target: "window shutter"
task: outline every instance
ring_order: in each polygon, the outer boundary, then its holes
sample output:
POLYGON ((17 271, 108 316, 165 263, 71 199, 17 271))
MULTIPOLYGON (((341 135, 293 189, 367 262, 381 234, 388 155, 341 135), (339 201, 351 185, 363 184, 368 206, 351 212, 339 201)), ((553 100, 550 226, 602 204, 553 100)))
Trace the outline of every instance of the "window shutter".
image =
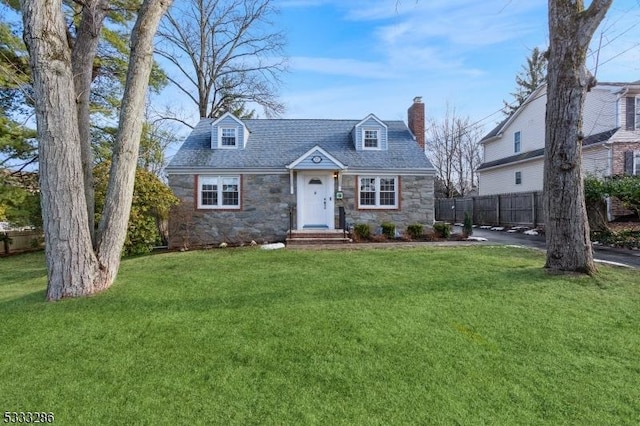
POLYGON ((626 130, 635 130, 635 97, 626 97, 626 130))
POLYGON ((632 151, 625 151, 624 154, 624 174, 627 175, 633 175, 633 170, 634 152, 632 151))

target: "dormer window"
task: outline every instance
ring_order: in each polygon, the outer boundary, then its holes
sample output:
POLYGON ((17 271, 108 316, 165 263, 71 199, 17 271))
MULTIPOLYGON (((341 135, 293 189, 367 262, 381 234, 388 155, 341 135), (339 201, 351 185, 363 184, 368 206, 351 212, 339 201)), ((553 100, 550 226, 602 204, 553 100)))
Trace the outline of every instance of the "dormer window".
POLYGON ((220 146, 223 148, 235 148, 237 145, 237 128, 228 128, 222 127, 220 130, 220 146))
POLYGON ((363 145, 364 149, 380 149, 379 138, 380 133, 378 129, 363 129, 363 145))
POLYGON ((371 114, 357 124, 356 124, 352 135, 355 149, 359 151, 366 150, 386 151, 388 148, 388 129, 387 125, 372 114, 371 114))

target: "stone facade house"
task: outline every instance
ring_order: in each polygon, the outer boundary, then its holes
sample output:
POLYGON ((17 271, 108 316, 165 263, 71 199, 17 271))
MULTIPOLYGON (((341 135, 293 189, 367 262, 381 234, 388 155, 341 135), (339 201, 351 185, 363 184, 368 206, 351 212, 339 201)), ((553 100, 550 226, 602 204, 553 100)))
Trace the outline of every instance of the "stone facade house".
MULTIPOLYGON (((599 83, 587 93, 583 114, 583 130, 585 137, 582 144, 583 157, 582 164, 584 174, 602 177, 626 174, 631 175, 640 175, 640 81, 632 83, 599 83)), ((484 150, 484 160, 478 170, 479 182, 479 195, 489 195, 524 192, 543 191, 543 180, 545 129, 546 87, 545 84, 531 94, 525 103, 511 116, 496 127, 481 140, 484 150)), ((621 209, 619 204, 613 204, 610 209, 611 219, 628 212, 621 209)))
POLYGON ((340 230, 354 224, 365 223, 375 229, 385 222, 394 223, 399 231, 411 224, 433 225, 433 189, 435 170, 424 153, 425 123, 424 103, 417 97, 408 111, 408 127, 403 121, 382 121, 373 114, 359 120, 289 119, 239 119, 228 112, 217 119, 201 119, 175 155, 166 169, 169 185, 182 202, 170 215, 170 247, 217 244, 224 242, 239 244, 254 240, 259 243, 283 241, 292 233, 340 230))

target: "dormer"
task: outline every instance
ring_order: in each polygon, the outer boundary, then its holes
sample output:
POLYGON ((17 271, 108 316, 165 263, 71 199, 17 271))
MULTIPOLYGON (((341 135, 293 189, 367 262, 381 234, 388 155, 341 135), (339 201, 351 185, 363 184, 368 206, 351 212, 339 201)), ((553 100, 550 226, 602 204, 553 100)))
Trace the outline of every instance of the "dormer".
POLYGON ((249 132, 243 122, 232 114, 227 112, 214 121, 211 126, 211 149, 241 149, 245 148, 249 136, 249 132))
POLYGON ((353 131, 353 138, 355 149, 358 151, 379 151, 381 150, 386 151, 388 146, 388 129, 385 123, 372 114, 371 114, 356 125, 353 131))

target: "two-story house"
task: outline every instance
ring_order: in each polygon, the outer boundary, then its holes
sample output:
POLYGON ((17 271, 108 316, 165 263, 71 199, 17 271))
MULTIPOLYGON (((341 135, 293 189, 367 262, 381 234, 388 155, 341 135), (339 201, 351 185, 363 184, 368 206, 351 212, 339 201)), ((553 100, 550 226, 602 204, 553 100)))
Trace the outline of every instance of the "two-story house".
MULTIPOLYGON (((481 140, 484 150, 484 160, 478 170, 479 182, 479 195, 489 195, 510 193, 543 191, 543 181, 545 130, 546 84, 533 92, 519 109, 490 132, 481 140)), ((583 158, 582 165, 585 175, 592 175, 600 177, 625 174, 634 175, 640 174, 640 81, 632 83, 598 83, 586 96, 583 115, 583 158)))
POLYGON ((170 217, 170 247, 180 247, 188 240, 194 245, 213 244, 223 242, 284 241, 290 231, 303 232, 338 229, 346 224, 366 223, 374 228, 390 221, 400 230, 411 224, 430 226, 433 222, 433 199, 435 170, 424 154, 425 122, 424 103, 416 97, 408 112, 408 127, 403 121, 384 121, 371 114, 360 120, 291 119, 240 119, 229 113, 217 119, 202 119, 186 139, 167 167, 169 185, 182 202, 170 217), (341 224, 339 211, 345 212, 341 224))

